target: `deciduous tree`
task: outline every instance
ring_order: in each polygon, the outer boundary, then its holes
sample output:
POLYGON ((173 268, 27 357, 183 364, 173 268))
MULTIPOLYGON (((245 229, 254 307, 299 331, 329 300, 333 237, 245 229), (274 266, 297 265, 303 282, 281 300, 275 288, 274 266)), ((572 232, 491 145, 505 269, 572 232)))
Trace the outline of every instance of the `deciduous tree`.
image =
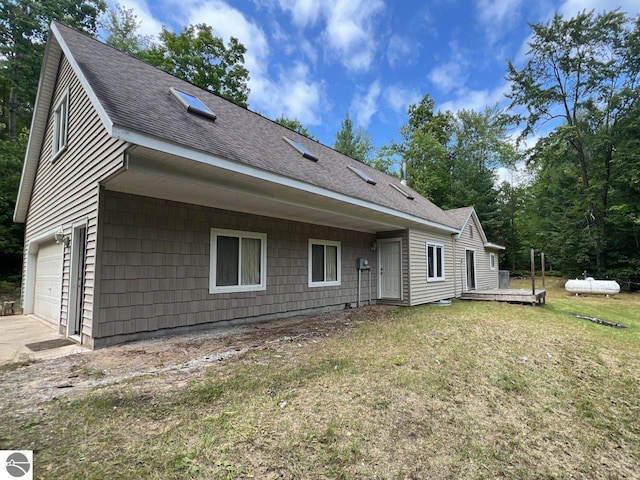
MULTIPOLYGON (((619 11, 614 11, 597 14, 585 11, 568 20, 557 14, 550 22, 532 25, 533 36, 529 44, 528 59, 522 68, 518 68, 510 61, 508 65, 508 79, 511 83, 510 99, 512 108, 524 107, 527 113, 523 116, 525 136, 545 128, 552 128, 555 143, 566 147, 566 159, 574 163, 578 181, 576 195, 581 201, 583 225, 591 246, 595 269, 605 271, 613 168, 616 158, 616 131, 621 120, 636 105, 639 93, 640 71, 640 18, 634 20, 619 11)), ((532 160, 549 159, 549 155, 537 155, 532 160)))
POLYGON ((247 48, 232 36, 226 46, 223 39, 214 35, 212 27, 204 24, 186 26, 180 33, 175 33, 164 28, 159 35, 159 42, 141 53, 140 56, 152 64, 176 76, 217 94, 243 107, 247 107, 250 90, 247 84, 249 79, 249 73, 244 64, 244 56, 247 48))

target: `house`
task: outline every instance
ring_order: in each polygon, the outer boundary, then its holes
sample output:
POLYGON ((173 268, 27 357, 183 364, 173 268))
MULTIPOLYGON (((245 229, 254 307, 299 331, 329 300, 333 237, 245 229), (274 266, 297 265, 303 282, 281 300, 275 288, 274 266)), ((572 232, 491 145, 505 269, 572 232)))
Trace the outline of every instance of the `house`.
POLYGON ((60 332, 93 348, 183 329, 201 328, 217 323, 250 321, 343 308, 357 303, 358 295, 368 300, 370 274, 374 302, 410 306, 459 296, 464 289, 498 286, 497 253, 501 247, 488 243, 473 208, 444 211, 397 180, 250 111, 174 77, 54 21, 47 43, 14 220, 26 223, 22 301, 24 311, 58 324, 60 332), (360 259, 366 260, 371 270, 358 270, 360 259))

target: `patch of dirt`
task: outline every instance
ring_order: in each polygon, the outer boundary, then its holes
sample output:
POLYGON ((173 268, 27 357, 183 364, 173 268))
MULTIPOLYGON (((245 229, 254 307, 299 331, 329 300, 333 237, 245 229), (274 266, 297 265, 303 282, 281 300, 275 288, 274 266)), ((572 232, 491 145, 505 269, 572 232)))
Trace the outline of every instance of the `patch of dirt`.
POLYGON ((264 349, 274 349, 292 352, 308 341, 316 342, 356 325, 377 320, 389 311, 398 308, 389 306, 368 306, 357 309, 350 309, 313 316, 300 316, 260 323, 229 327, 213 328, 209 330, 131 342, 98 350, 42 361, 0 374, 0 404, 11 407, 16 412, 37 411, 42 403, 60 397, 72 397, 93 389, 137 379, 145 384, 151 382, 159 387, 169 382, 173 385, 184 384, 212 365, 222 365, 226 362, 241 358, 249 352, 264 349))

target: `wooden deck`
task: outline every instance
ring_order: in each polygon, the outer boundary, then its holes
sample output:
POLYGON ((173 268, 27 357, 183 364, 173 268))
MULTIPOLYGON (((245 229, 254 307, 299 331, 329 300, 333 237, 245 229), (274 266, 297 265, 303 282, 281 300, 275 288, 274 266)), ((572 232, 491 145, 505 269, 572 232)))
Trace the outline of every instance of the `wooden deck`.
POLYGON ((519 289, 491 289, 489 290, 474 290, 463 293, 460 299, 467 300, 493 301, 519 303, 529 303, 533 305, 546 303, 546 290, 536 290, 534 295, 531 290, 519 289))

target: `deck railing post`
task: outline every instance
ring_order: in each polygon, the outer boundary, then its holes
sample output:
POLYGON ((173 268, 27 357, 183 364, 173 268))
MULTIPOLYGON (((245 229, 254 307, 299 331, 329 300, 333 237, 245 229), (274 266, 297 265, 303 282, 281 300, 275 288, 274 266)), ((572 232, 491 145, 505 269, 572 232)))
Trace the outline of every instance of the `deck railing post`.
POLYGON ((532 295, 535 295, 535 252, 533 248, 531 248, 530 252, 531 270, 532 290, 532 295))
POLYGON ((545 289, 545 255, 543 251, 541 254, 541 266, 542 284, 542 288, 545 289))

